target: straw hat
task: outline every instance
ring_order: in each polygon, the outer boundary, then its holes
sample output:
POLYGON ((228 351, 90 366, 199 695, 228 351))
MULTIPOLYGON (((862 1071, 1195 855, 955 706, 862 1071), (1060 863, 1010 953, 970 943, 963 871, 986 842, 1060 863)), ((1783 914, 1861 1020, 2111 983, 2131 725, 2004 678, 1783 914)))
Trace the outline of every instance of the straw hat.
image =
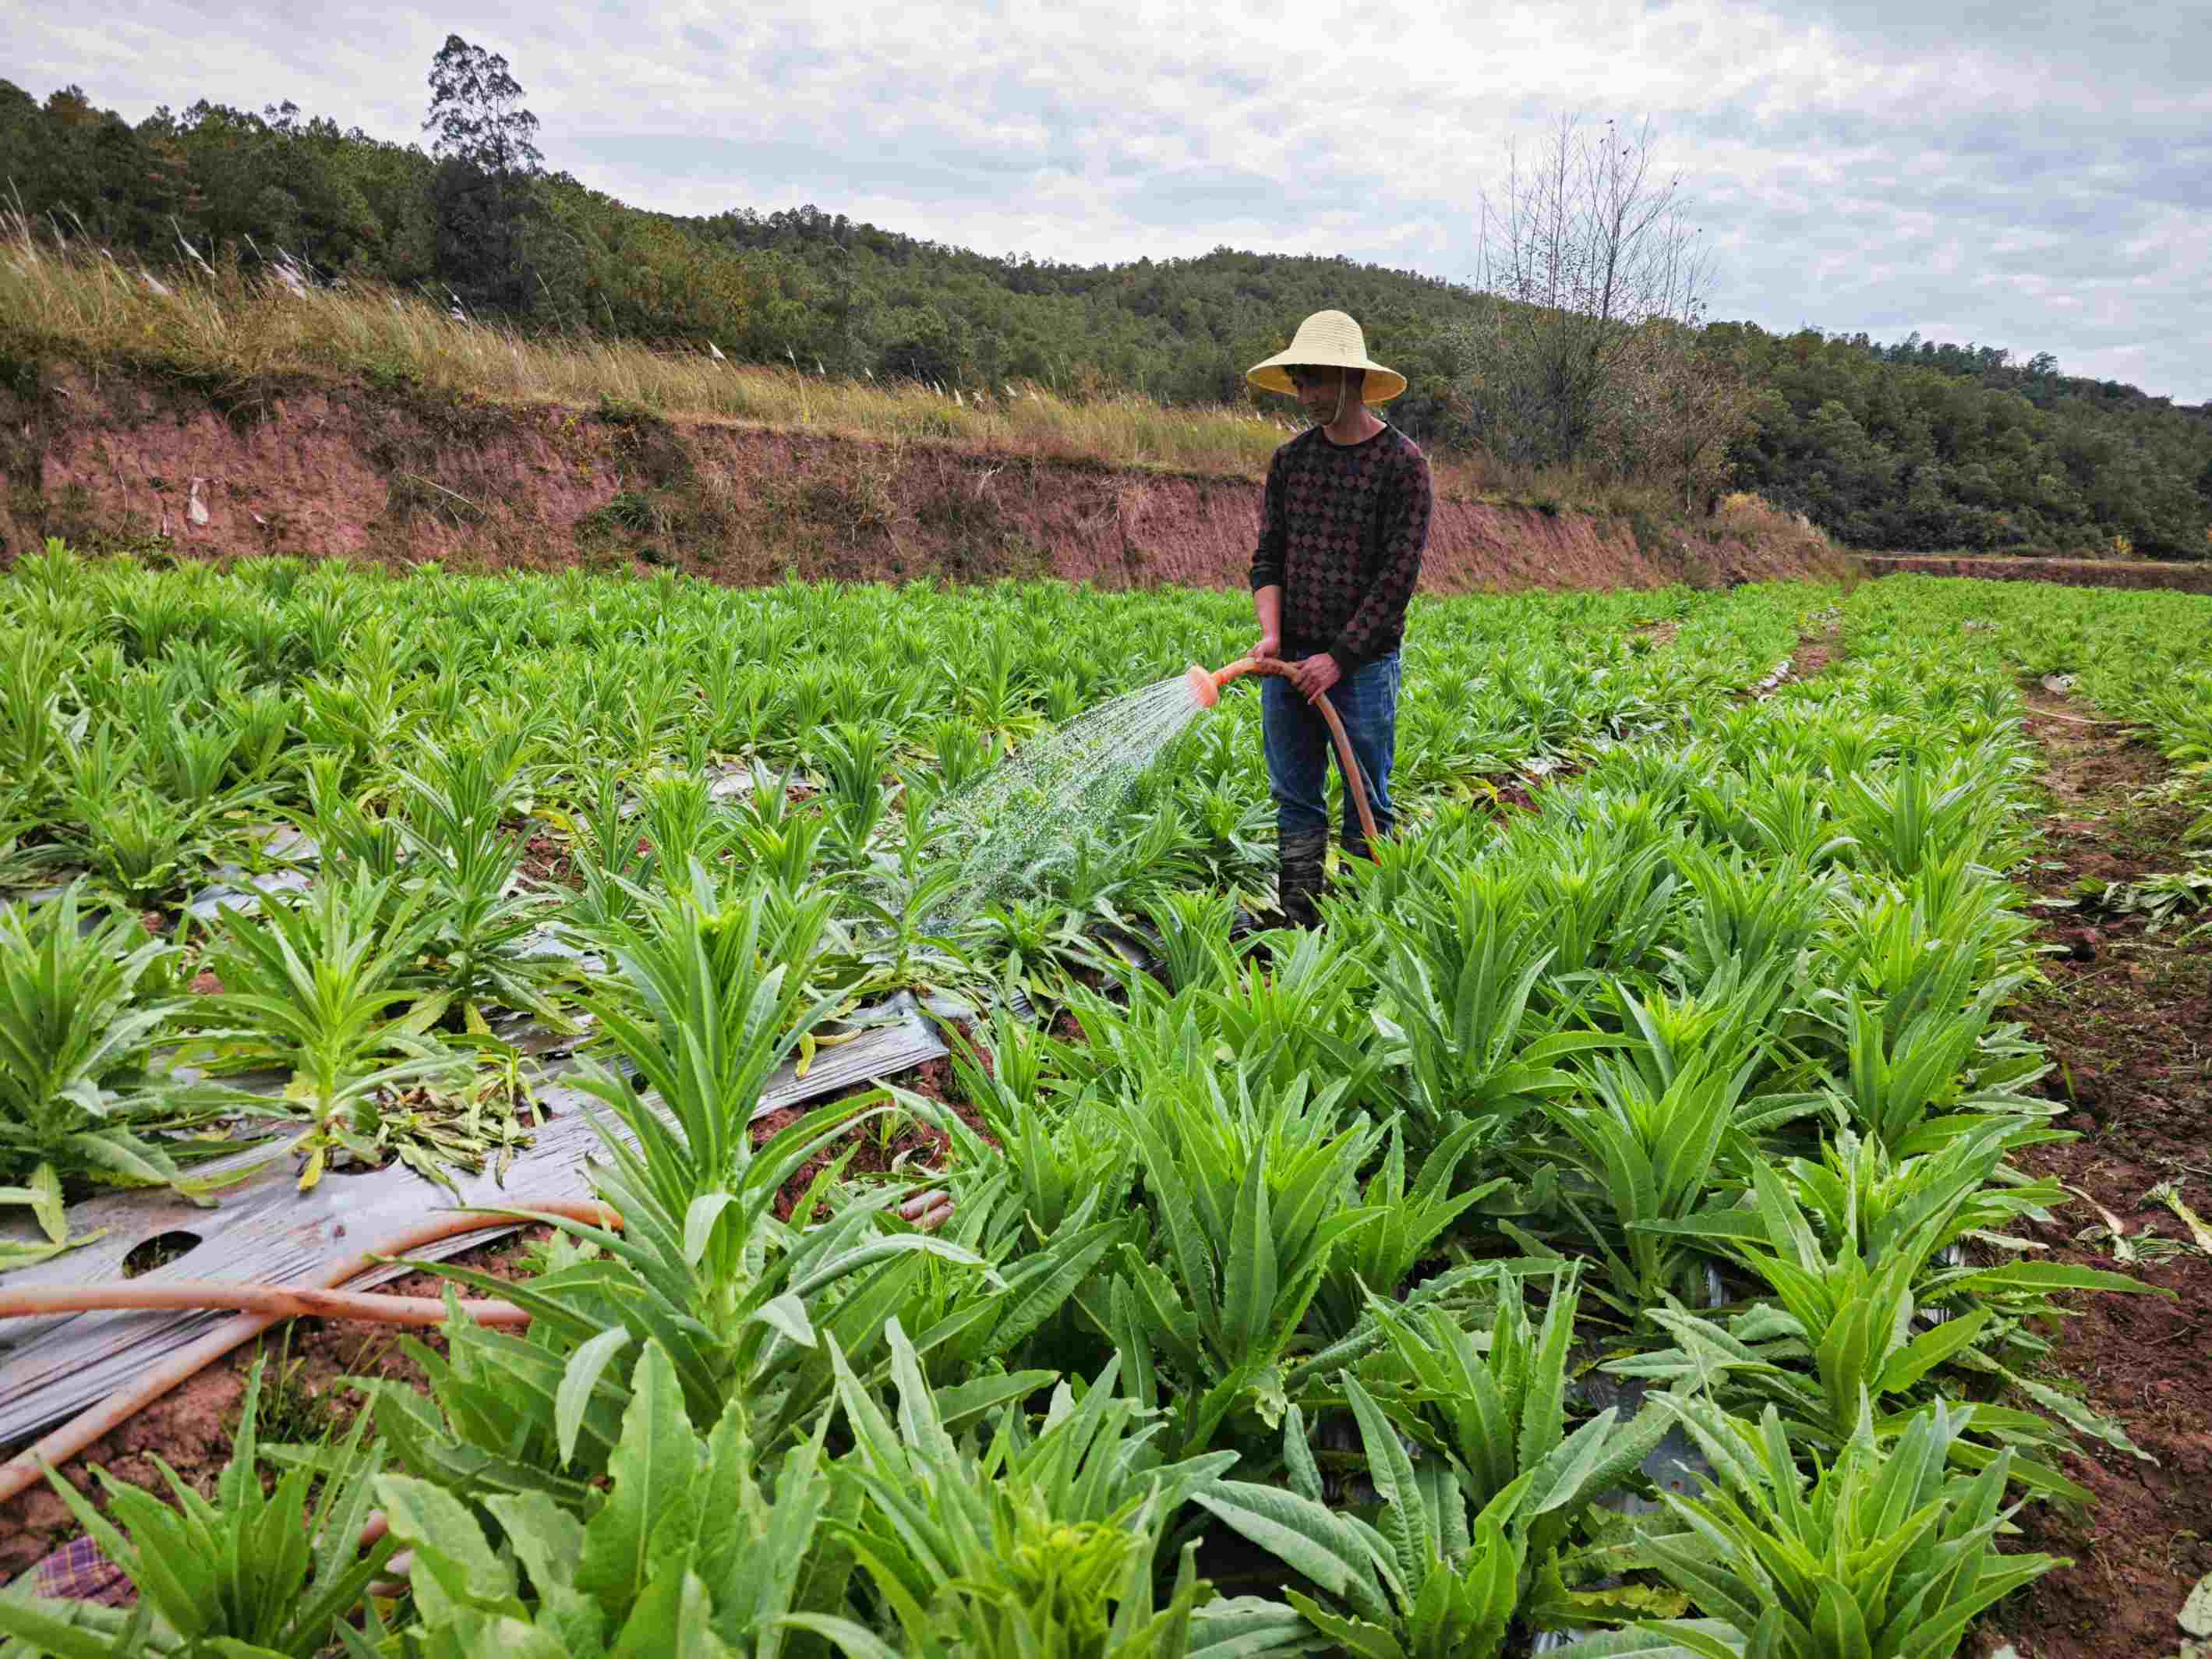
POLYGON ((1295 394, 1295 388, 1286 371, 1289 367, 1338 367, 1366 370, 1362 397, 1365 404, 1381 404, 1405 391, 1407 382, 1401 374, 1371 361, 1367 356, 1363 331, 1354 319, 1341 311, 1326 310, 1311 314, 1301 323, 1291 347, 1248 370, 1247 380, 1257 387, 1285 394, 1295 394))

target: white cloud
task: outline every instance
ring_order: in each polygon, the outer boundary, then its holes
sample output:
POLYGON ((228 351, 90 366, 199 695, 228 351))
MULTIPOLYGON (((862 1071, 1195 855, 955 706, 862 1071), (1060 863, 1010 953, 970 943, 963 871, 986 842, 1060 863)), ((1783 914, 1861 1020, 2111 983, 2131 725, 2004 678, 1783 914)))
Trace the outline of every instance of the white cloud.
POLYGON ((1474 199, 1513 137, 1532 142, 1559 113, 1654 120, 1720 264, 1716 316, 1998 342, 2193 401, 2212 398, 2212 344, 2197 319, 2212 257, 2209 89, 2196 68, 2212 58, 2212 11, 2169 4, 2063 16, 2055 9, 1994 9, 1964 0, 1686 0, 1478 7, 1411 0, 1378 14, 1311 0, 1231 0, 1215 6, 1079 0, 1050 6, 925 4, 889 0, 777 9, 586 5, 380 13, 371 32, 337 6, 142 0, 127 18, 79 26, 48 16, 18 30, 10 76, 37 94, 72 80, 131 117, 202 95, 251 107, 283 97, 394 139, 416 137, 428 60, 449 29, 507 53, 541 118, 549 161, 625 199, 677 212, 815 204, 921 236, 994 251, 1084 261, 1195 254, 1222 244, 1345 254, 1463 279, 1474 264, 1474 199))

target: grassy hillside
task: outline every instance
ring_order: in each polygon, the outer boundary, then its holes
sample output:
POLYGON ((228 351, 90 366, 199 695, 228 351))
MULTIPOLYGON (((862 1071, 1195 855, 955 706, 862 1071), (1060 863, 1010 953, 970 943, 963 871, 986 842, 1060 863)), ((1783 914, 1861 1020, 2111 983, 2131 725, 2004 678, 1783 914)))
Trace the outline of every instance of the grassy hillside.
MULTIPOLYGON (((1030 380, 967 386, 829 376, 778 364, 739 362, 718 351, 579 331, 538 332, 517 324, 467 317, 380 283, 296 283, 236 266, 135 270, 47 234, 22 214, 0 212, 0 378, 30 389, 41 356, 62 356, 94 368, 149 368, 231 402, 243 388, 305 372, 492 401, 732 422, 897 444, 920 442, 1127 469, 1261 477, 1273 449, 1296 431, 1286 410, 1265 411, 1247 402, 1179 404, 1125 391, 1071 395, 1030 380)), ((1669 517, 1666 492, 1561 469, 1516 467, 1484 452, 1437 449, 1431 456, 1439 489, 1450 495, 1556 507, 1569 504, 1649 518, 1669 517)))
MULTIPOLYGON (((259 114, 204 103, 130 125, 71 88, 40 101, 0 81, 0 152, 43 246, 100 250, 119 289, 205 264, 201 318, 136 315, 112 295, 0 311, 5 349, 128 349, 216 363, 289 353, 347 371, 397 367, 437 385, 453 380, 526 396, 598 396, 894 434, 919 428, 1069 448, 1106 459, 1249 470, 1273 440, 1246 400, 1242 368, 1284 343, 1299 316, 1328 305, 1359 314, 1376 352, 1411 379, 1391 417, 1437 450, 1462 455, 1479 485, 1573 500, 1666 489, 1652 445, 1623 444, 1565 478, 1538 479, 1487 460, 1504 445, 1472 389, 1486 366, 1467 343, 1494 298, 1427 276, 1337 260, 1221 249, 1196 258, 1088 267, 954 249, 812 208, 683 219, 634 210, 565 174, 489 173, 276 106, 259 114), (363 304, 319 310, 321 330, 232 324, 259 306, 246 280, 277 262, 279 249, 319 301, 337 283, 363 304), (720 372, 719 362, 782 369, 781 378, 720 372), (458 316, 481 326, 441 333, 433 324, 458 316), (1005 407, 1052 403, 1049 417, 1005 407)), ((1700 337, 1711 371, 1743 386, 1750 413, 1705 498, 1730 485, 1758 491, 1856 546, 2199 556, 2212 553, 2212 412, 2062 374, 2048 355, 1716 324, 1700 337)))

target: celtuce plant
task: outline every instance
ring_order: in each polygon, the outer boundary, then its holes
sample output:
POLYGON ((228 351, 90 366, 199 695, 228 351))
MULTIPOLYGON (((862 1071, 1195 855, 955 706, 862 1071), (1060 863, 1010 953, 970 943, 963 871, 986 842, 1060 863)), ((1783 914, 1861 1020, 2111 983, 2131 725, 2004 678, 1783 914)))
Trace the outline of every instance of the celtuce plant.
POLYGON ((248 1377, 232 1454, 211 1497, 204 1496, 155 1456, 173 1502, 103 1474, 108 1510, 104 1514, 56 1473, 50 1484, 106 1556, 127 1575, 138 1596, 132 1613, 78 1602, 0 1599, 0 1631, 52 1659, 148 1653, 236 1656, 238 1659, 312 1659, 328 1651, 347 1621, 400 1544, 392 1535, 362 1547, 382 1451, 366 1439, 368 1419, 314 1463, 295 1463, 264 1492, 257 1428, 265 1367, 258 1360, 248 1377))
POLYGON ((1333 1336, 1348 1336, 1358 1328, 1376 1286, 1402 1285, 1416 1267, 1432 1258, 1439 1240, 1462 1221, 1470 1209, 1508 1183, 1503 1175, 1477 1185, 1459 1182, 1462 1163, 1482 1131, 1480 1123, 1464 1123, 1422 1159, 1418 1176, 1408 1185, 1402 1123, 1394 1118, 1389 1127, 1382 1161, 1359 1193, 1369 1222, 1349 1233, 1336 1249, 1316 1299, 1314 1316, 1319 1328, 1333 1336))
MULTIPOLYGON (((1945 1182, 1940 1166, 1923 1170, 1925 1199, 1878 1230, 1879 1247, 1863 1250, 1852 1190, 1826 1245, 1780 1172, 1761 1168, 1753 1172, 1754 1209, 1710 1211, 1679 1231, 1721 1243, 1734 1266, 1766 1284, 1772 1297, 1724 1325, 1675 1304, 1652 1316, 1681 1346, 1610 1364, 1617 1373, 1688 1382, 1735 1405, 1777 1407, 1794 1445, 1838 1449, 1853 1435, 1869 1405, 1878 1413, 1872 1431, 1887 1440, 1915 1421, 1922 1385, 1944 1365, 2002 1366, 1974 1351, 2000 1317, 1998 1306, 1960 1307, 1952 1316, 1920 1329, 1915 1315, 1968 1283, 2017 1291, 2070 1288, 2127 1291, 2145 1288, 2120 1274, 2063 1263, 2027 1262, 1990 1269, 1935 1269, 1935 1255, 1954 1234, 1954 1221, 1978 1188, 1970 1184, 2002 1151, 2002 1140, 1984 1136, 1982 1169, 1945 1182)), ((2000 1444, 2021 1449, 2011 1467, 2015 1479, 2045 1494, 2084 1502, 2087 1492, 2031 1451, 2071 1443, 2043 1417, 2018 1409, 1980 1407, 1976 1422, 2000 1444)), ((1974 1468, 1987 1465, 1994 1453, 1987 1443, 1954 1436, 1954 1455, 1974 1468)), ((2096 1421, 2077 1405, 2067 1414, 2087 1424, 2096 1421)))
POLYGON ((1378 1218, 1378 1212, 1346 1203, 1353 1176, 1375 1139, 1372 1129, 1345 1122, 1340 1085, 1314 1095, 1302 1081, 1285 1092, 1255 1092, 1239 1073, 1228 1088, 1205 1073, 1193 1067, 1198 1047, 1190 1040, 1169 1054, 1128 1125, 1160 1215, 1158 1261, 1125 1245, 1111 1295, 1111 1336, 1128 1356, 1149 1404, 1155 1364, 1170 1368, 1181 1383, 1172 1433, 1182 1450, 1206 1448, 1233 1411, 1254 1413, 1272 1429, 1285 1410, 1284 1370, 1340 1243, 1378 1218))
MULTIPOLYGON (((1108 1216, 1122 1211, 1136 1176, 1137 1154, 1117 1117, 1101 1105, 1096 1088, 1079 1090, 1055 1101, 1048 1071, 1062 1045, 1000 1009, 993 1013, 986 1042, 966 1038, 952 1052, 951 1065, 963 1094, 1001 1149, 1002 1175, 1036 1237, 1051 1237, 1086 1202, 1108 1216)), ((994 1162, 990 1147, 957 1115, 945 1124, 948 1133, 965 1148, 963 1163, 987 1169, 994 1162)))
POLYGON ((553 908, 548 897, 515 890, 515 876, 523 850, 522 836, 506 824, 526 791, 526 742, 518 734, 503 742, 447 750, 432 740, 422 744, 414 765, 396 769, 400 795, 398 830, 407 852, 409 877, 428 890, 431 927, 421 944, 431 986, 425 1006, 459 1009, 469 1030, 484 1033, 486 1006, 526 1012, 557 1030, 571 1027, 548 995, 550 981, 565 970, 561 961, 524 948, 553 908))
POLYGON ((1320 1596, 1291 1589, 1285 1597, 1316 1633, 1344 1650, 1384 1659, 1492 1659, 1504 1651, 1519 1611, 1528 1544, 1507 1522, 1533 1483, 1528 1476, 1518 1478, 1470 1517, 1467 1498, 1443 1466, 1413 1463, 1379 1408, 1354 1379, 1342 1384, 1357 1419, 1369 1474, 1384 1507, 1375 1526, 1325 1505, 1317 1469, 1297 1442, 1302 1426, 1294 1416, 1290 1427, 1291 1489, 1224 1481, 1197 1494, 1195 1502, 1317 1588, 1320 1596))
POLYGON ((1995 1542, 2015 1510, 2002 1508, 2008 1470, 2003 1455, 1976 1476, 1951 1472, 1951 1445, 1971 1424, 1972 1408, 1936 1409, 1917 1419, 1893 1447, 1881 1446, 1864 1422, 1830 1464, 1816 1458, 1808 1483, 1772 1407, 1754 1431, 1705 1404, 1668 1401, 1717 1470, 1703 1498, 1664 1498, 1684 1530, 1648 1540, 1660 1571, 1711 1615, 1703 1621, 1646 1621, 1630 1639, 1599 1638, 1559 1650, 1571 1659, 1628 1653, 1726 1659, 1753 1654, 1814 1659, 1849 1652, 1879 1659, 1949 1659, 1978 1613, 2064 1562, 2045 1555, 2001 1553, 1995 1542))
MULTIPOLYGON (((886 1108, 833 1104, 806 1114, 756 1149, 746 1129, 763 1084, 824 1009, 807 998, 805 963, 824 910, 818 904, 771 936, 761 926, 765 908, 702 885, 660 904, 645 927, 617 926, 603 940, 616 973, 592 1008, 610 1045, 647 1091, 600 1062, 579 1077, 605 1109, 596 1188, 622 1220, 621 1231, 566 1218, 555 1224, 580 1247, 564 1247, 557 1268, 522 1288, 451 1269, 458 1281, 511 1292, 534 1316, 528 1341, 463 1322, 451 1330, 449 1358, 414 1348, 431 1382, 434 1411, 404 1385, 369 1384, 405 1472, 462 1492, 484 1487, 580 1504, 616 1445, 615 1424, 629 1397, 611 1369, 625 1352, 659 1344, 696 1429, 708 1431, 733 1398, 755 1402, 750 1431, 761 1448, 781 1448, 830 1390, 830 1340, 855 1352, 875 1342, 906 1284, 896 1271, 908 1257, 927 1255, 982 1274, 989 1267, 969 1249, 884 1218, 900 1194, 890 1188, 848 1204, 820 1227, 786 1226, 773 1213, 783 1185, 840 1135, 886 1108)), ((967 1409, 981 1412, 1036 1380, 1020 1376, 972 1391, 967 1409)))
POLYGON ((398 1005, 417 1005, 417 994, 404 983, 408 966, 430 937, 437 920, 420 892, 394 896, 395 881, 359 872, 350 882, 325 878, 297 908, 274 905, 228 913, 207 958, 225 989, 206 1004, 210 1016, 230 1028, 203 1037, 215 1065, 231 1071, 271 1066, 289 1071, 283 1104, 310 1122, 292 1148, 304 1155, 299 1187, 312 1189, 334 1158, 380 1164, 387 1149, 380 1144, 380 1098, 403 1087, 458 1076, 469 1060, 424 1035, 443 1004, 418 1005, 406 1018, 388 1018, 398 1005))
POLYGON ((1384 1030, 1398 1037, 1412 1081, 1411 1101, 1431 1136, 1444 1135, 1462 1116, 1475 1120, 1492 1145, 1503 1139, 1522 1115, 1575 1087, 1575 1078, 1559 1063, 1572 1054, 1611 1045, 1601 1033, 1560 1030, 1555 1018, 1532 1007, 1532 999, 1556 953, 1544 947, 1529 912, 1527 877, 1479 865, 1459 871, 1449 886, 1430 885, 1390 919, 1391 965, 1382 972, 1394 1000, 1384 1030))
POLYGON ((1662 1080, 1627 1064, 1597 1061, 1589 1079, 1589 1103, 1547 1099, 1544 1109, 1569 1142, 1560 1157, 1583 1180, 1562 1188, 1562 1201, 1607 1271, 1593 1293, 1629 1320, 1688 1291, 1691 1272, 1702 1265, 1666 1225, 1703 1209, 1714 1191, 1730 1180, 1730 1148, 1742 1146, 1754 1131, 1809 1109, 1804 1101, 1744 1098, 1753 1064, 1747 1063, 1731 1075, 1711 1059, 1698 1054, 1662 1080))
POLYGON ((1556 1280, 1540 1324, 1528 1318, 1519 1279, 1507 1273, 1498 1276, 1496 1310, 1486 1334, 1440 1310, 1409 1316, 1377 1299, 1374 1308, 1388 1346, 1361 1367, 1378 1408, 1407 1438, 1447 1462, 1468 1501, 1481 1511, 1495 1511, 1528 1547, 1531 1572, 1540 1567, 1556 1579, 1577 1526, 1591 1505, 1623 1486, 1660 1440, 1668 1419, 1655 1405, 1624 1422, 1618 1407, 1609 1407, 1569 1429, 1570 1361, 1579 1297, 1571 1274, 1556 1280))
POLYGON ((118 895, 135 904, 155 903, 175 893, 193 867, 213 850, 216 839, 209 831, 215 815, 210 806, 182 806, 133 781, 112 793, 86 792, 76 795, 69 810, 82 826, 76 851, 118 895))
POLYGON ((948 1431, 909 1345, 895 1322, 889 1329, 899 1409, 895 1421, 840 1361, 839 1395, 856 1444, 839 1472, 860 1494, 856 1519, 831 1524, 859 1562, 899 1640, 896 1646, 854 1620, 797 1614, 790 1624, 828 1638, 851 1659, 888 1659, 888 1656, 1053 1656, 1054 1659, 1183 1659, 1189 1655, 1296 1651, 1297 1626, 1287 1608, 1255 1598, 1204 1601, 1188 1545, 1164 1607, 1155 1606, 1154 1561, 1178 1510, 1194 1497, 1214 1489, 1233 1452, 1166 1462, 1152 1443, 1158 1425, 1117 1391, 1114 1366, 1092 1382, 1079 1407, 1066 1385, 1056 1389, 1036 1432, 1010 1409, 980 1456, 963 1450, 948 1431))
MULTIPOLYGON (((466 1659, 491 1651, 554 1659, 600 1659, 643 1653, 701 1656, 701 1659, 769 1659, 789 1644, 786 1621, 806 1612, 809 1590, 827 1599, 835 1586, 808 1583, 830 1490, 818 1438, 793 1450, 772 1483, 760 1480, 742 1404, 732 1400, 704 1437, 690 1421, 673 1364, 658 1345, 647 1345, 637 1360, 603 1500, 585 1521, 540 1491, 492 1495, 481 1502, 507 1547, 495 1549, 477 1510, 447 1487, 400 1474, 381 1475, 375 1493, 391 1518, 392 1537, 414 1553, 409 1583, 418 1620, 404 1639, 416 1659, 466 1659)), ((369 1659, 380 1650, 359 1633, 342 1632, 348 1653, 369 1659)))
MULTIPOLYGON (((139 997, 139 988, 174 951, 145 934, 133 916, 82 916, 80 882, 40 909, 0 908, 0 1170, 20 1185, 0 1187, 0 1201, 30 1205, 52 1245, 68 1240, 64 1204, 65 1183, 163 1184, 179 1179, 178 1154, 193 1150, 164 1138, 214 1114, 206 1091, 182 1088, 153 1057, 156 1036, 188 1000, 174 995, 139 997)), ((13 1262, 46 1252, 16 1245, 9 1251, 13 1262)))

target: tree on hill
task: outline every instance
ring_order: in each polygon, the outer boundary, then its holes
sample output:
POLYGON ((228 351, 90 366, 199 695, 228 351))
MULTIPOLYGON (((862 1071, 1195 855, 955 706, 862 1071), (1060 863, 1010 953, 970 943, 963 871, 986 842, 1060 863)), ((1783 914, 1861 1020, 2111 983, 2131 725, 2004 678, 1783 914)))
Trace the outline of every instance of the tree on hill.
POLYGON ((1712 376, 1661 359, 1690 349, 1706 302, 1707 266, 1684 215, 1680 177, 1661 175, 1650 127, 1629 135, 1610 120, 1595 131, 1563 117, 1528 166, 1511 151, 1503 191, 1482 197, 1481 287, 1497 299, 1456 331, 1468 370, 1471 404, 1486 444, 1519 461, 1570 467, 1638 425, 1639 382, 1654 376, 1679 400, 1712 376))
POLYGON ((453 33, 435 56, 428 78, 432 98, 422 130, 434 134, 431 149, 439 164, 431 187, 438 276, 465 305, 471 307, 526 312, 531 304, 533 243, 541 240, 532 181, 543 173, 543 157, 535 143, 539 121, 521 102, 523 89, 504 58, 453 33))
POLYGON ((461 161, 489 173, 534 176, 542 171, 543 156, 534 143, 540 125, 532 112, 522 106, 523 88, 514 78, 504 57, 475 46, 453 33, 434 58, 428 78, 432 98, 422 130, 436 133, 430 151, 436 159, 461 161))

